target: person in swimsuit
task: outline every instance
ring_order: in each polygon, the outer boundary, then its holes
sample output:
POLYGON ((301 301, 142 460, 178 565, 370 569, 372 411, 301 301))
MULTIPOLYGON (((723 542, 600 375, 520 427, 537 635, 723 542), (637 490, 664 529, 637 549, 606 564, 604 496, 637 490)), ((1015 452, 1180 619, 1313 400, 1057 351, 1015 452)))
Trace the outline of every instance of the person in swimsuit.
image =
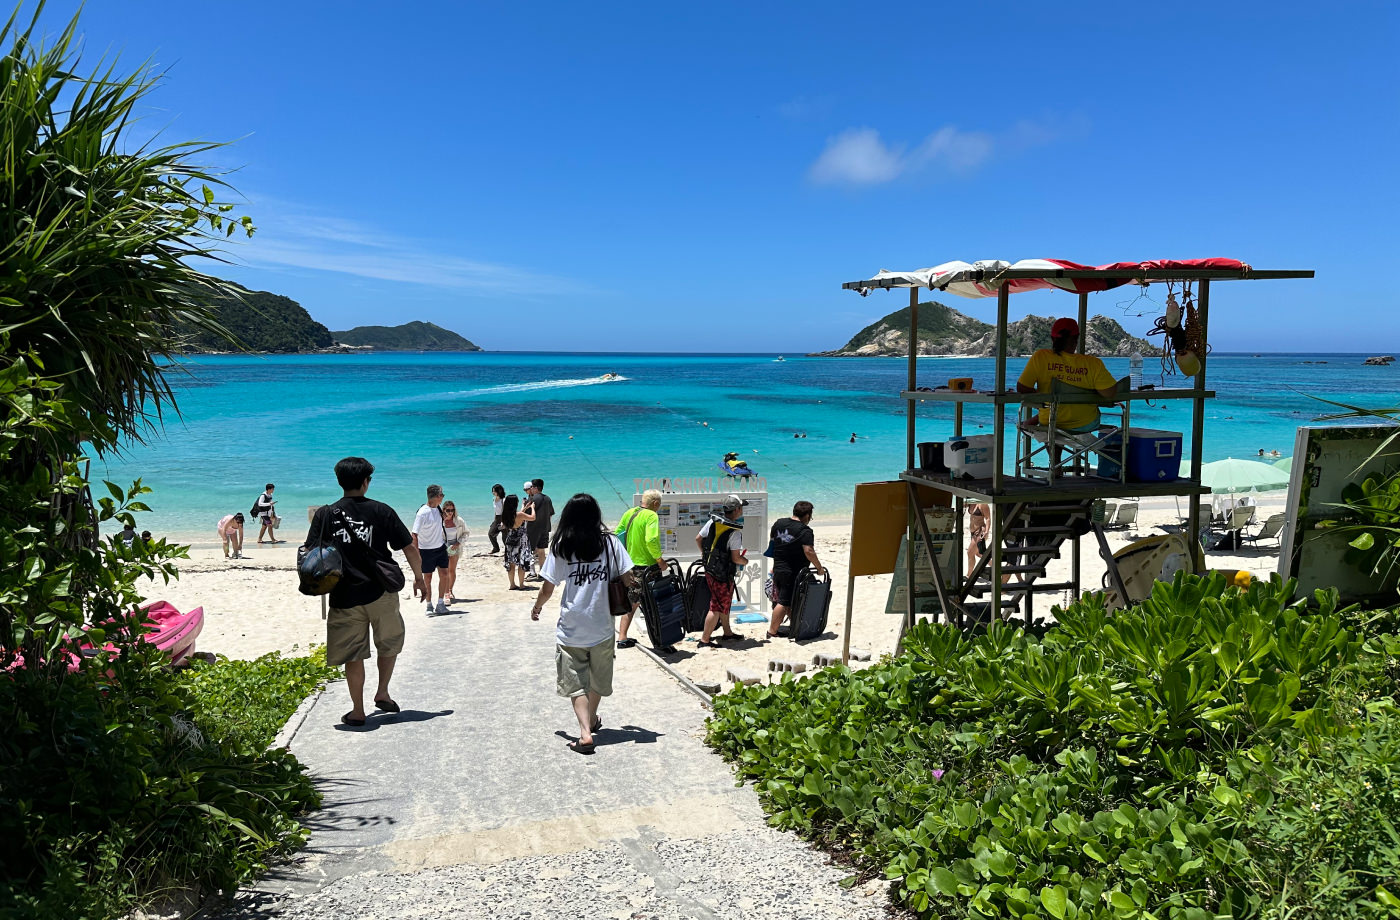
POLYGON ((968 521, 967 558, 967 565, 966 572, 970 573, 987 549, 986 540, 989 532, 990 510, 986 504, 973 502, 967 505, 968 521))

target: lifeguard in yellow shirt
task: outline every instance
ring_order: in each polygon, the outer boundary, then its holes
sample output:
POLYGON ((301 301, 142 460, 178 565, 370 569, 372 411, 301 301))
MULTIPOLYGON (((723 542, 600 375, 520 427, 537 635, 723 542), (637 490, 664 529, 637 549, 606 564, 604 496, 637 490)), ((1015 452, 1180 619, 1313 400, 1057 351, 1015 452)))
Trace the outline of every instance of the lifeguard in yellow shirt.
MULTIPOLYGON (((1075 353, 1080 328, 1074 319, 1065 317, 1055 321, 1051 329, 1051 348, 1036 350, 1017 382, 1017 392, 1022 393, 1052 393, 1054 380, 1087 391, 1092 391, 1106 399, 1113 399, 1117 394, 1116 382, 1099 357, 1075 353)), ((1093 431, 1099 422, 1099 411, 1096 405, 1067 403, 1059 406, 1056 416, 1056 430, 1078 433, 1093 431)), ((1049 424, 1049 408, 1044 406, 1039 411, 1039 423, 1045 426, 1049 424)))

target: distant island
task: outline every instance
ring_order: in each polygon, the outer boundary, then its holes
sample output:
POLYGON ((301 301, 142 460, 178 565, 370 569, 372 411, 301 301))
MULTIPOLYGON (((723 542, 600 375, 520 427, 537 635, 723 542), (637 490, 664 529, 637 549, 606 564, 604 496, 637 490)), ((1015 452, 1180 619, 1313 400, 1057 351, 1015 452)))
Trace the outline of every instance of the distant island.
POLYGON ((341 345, 387 351, 440 351, 469 352, 482 351, 480 347, 458 334, 428 322, 415 321, 392 327, 380 326, 361 326, 348 330, 329 333, 341 345))
MULTIPOLYGON (((233 283, 238 295, 216 295, 210 302, 218 322, 234 336, 237 342, 250 352, 303 353, 322 351, 335 345, 332 335, 326 327, 313 319, 301 305, 288 297, 263 291, 252 291, 233 283)), ((228 341, 211 333, 183 330, 184 351, 195 352, 228 352, 231 347, 228 341)))
MULTIPOLYGON (((456 333, 427 322, 411 322, 396 326, 364 326, 341 332, 333 332, 317 321, 297 302, 285 296, 263 291, 255 291, 230 283, 237 295, 216 295, 210 302, 218 322, 234 336, 238 344, 248 351, 280 354, 371 351, 482 351, 480 347, 456 333)), ((184 351, 192 353, 228 352, 232 347, 228 341, 210 333, 184 329, 181 335, 184 351)))
MULTIPOLYGON (((954 355, 970 357, 995 356, 996 326, 971 317, 936 301, 929 301, 918 306, 918 353, 922 355, 954 355)), ((865 327, 840 349, 813 353, 809 356, 836 357, 907 356, 910 308, 904 307, 865 327)), ((1137 352, 1145 355, 1158 352, 1160 347, 1129 334, 1114 320, 1100 315, 1088 319, 1086 334, 1086 352, 1101 356, 1127 356, 1137 352)), ((1028 355, 1049 345, 1053 317, 1028 316, 1008 325, 1008 355, 1028 355)))

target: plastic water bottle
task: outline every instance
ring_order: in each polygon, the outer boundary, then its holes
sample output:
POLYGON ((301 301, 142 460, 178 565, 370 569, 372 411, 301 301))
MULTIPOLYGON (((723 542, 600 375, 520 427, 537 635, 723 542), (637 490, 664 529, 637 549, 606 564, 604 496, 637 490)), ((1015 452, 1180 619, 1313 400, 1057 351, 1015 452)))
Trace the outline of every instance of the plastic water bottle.
POLYGON ((1142 380, 1143 358, 1140 353, 1134 352, 1130 357, 1130 386, 1132 390, 1137 390, 1141 388, 1142 380))

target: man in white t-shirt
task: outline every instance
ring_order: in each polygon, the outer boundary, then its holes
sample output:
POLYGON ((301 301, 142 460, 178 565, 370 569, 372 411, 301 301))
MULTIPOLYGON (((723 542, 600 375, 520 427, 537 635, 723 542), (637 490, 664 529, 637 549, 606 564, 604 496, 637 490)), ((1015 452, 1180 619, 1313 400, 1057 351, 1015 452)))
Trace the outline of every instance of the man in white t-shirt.
POLYGON ((445 497, 442 488, 436 484, 428 486, 426 491, 427 501, 417 512, 412 529, 413 543, 421 557, 426 613, 446 614, 448 610, 443 594, 449 564, 443 520, 439 507, 445 497), (435 608, 432 599, 432 578, 435 569, 439 575, 439 598, 435 608))

